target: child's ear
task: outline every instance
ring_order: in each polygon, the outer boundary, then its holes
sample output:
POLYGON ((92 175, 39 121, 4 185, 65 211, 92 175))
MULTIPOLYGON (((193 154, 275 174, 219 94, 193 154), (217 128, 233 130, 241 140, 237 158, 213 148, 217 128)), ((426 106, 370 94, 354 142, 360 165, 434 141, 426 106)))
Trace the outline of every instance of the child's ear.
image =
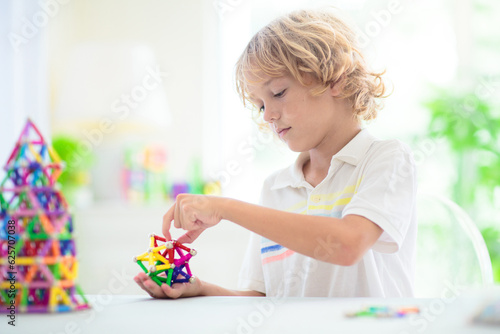
POLYGON ((334 82, 330 83, 330 87, 329 88, 331 95, 331 96, 336 97, 341 95, 345 81, 345 74, 342 74, 338 80, 334 82))

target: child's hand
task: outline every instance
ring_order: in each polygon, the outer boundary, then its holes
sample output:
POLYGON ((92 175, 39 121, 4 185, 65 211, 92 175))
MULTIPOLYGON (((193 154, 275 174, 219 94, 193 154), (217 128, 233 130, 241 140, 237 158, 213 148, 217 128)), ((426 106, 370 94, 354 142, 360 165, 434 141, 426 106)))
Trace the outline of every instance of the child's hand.
POLYGON ((155 283, 145 272, 141 272, 134 277, 134 281, 153 298, 160 298, 158 299, 170 298, 174 299, 182 297, 186 297, 201 296, 201 283, 199 279, 197 279, 192 283, 173 283, 171 288, 167 283, 162 283, 161 287, 155 283))
POLYGON ((220 211, 221 206, 219 201, 223 198, 203 195, 179 194, 176 199, 176 201, 163 217, 163 233, 167 240, 171 240, 170 230, 172 219, 174 222, 174 226, 189 231, 177 240, 181 243, 191 243, 207 228, 211 227, 219 223, 222 218, 220 211))

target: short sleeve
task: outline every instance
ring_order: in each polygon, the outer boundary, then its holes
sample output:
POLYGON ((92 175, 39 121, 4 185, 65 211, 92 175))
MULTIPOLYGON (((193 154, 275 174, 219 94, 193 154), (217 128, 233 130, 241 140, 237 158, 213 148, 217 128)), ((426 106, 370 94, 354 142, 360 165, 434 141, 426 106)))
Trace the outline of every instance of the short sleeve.
POLYGON ((255 233, 251 232, 250 238, 240 272, 238 286, 239 289, 248 290, 252 290, 260 292, 266 294, 265 287, 262 263, 260 255, 260 241, 261 237, 255 233))
POLYGON ((384 232, 371 249, 383 253, 393 253, 399 250, 404 240, 409 227, 413 221, 416 197, 416 167, 410 149, 400 142, 395 140, 383 144, 370 152, 370 158, 366 160, 366 164, 363 169, 361 181, 354 195, 343 211, 343 216, 352 214, 363 216, 381 227, 384 232))

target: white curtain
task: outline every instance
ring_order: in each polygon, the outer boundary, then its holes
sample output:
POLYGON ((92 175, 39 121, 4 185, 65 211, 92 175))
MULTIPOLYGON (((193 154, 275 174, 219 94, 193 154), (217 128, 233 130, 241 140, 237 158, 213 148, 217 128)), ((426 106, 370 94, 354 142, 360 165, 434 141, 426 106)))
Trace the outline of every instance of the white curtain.
POLYGON ((0 140, 0 165, 2 169, 0 176, 3 180, 4 173, 3 167, 23 127, 27 117, 31 118, 42 132, 45 138, 49 140, 48 95, 47 52, 46 31, 51 19, 56 15, 46 6, 47 2, 27 0, 1 0, 0 5, 0 140))

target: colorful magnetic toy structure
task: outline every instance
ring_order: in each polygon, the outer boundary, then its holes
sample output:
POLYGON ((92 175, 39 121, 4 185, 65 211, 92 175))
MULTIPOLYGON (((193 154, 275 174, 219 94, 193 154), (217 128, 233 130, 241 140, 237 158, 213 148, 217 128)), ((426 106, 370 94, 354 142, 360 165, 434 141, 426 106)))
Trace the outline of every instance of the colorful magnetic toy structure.
POLYGON ((416 306, 393 307, 387 306, 369 306, 354 312, 347 312, 345 315, 350 318, 370 317, 379 318, 402 318, 416 315, 420 313, 420 308, 416 306))
POLYGON ((166 283, 170 286, 174 283, 184 283, 186 282, 193 283, 195 278, 192 274, 188 263, 192 256, 197 254, 196 250, 187 247, 175 240, 168 241, 164 238, 150 233, 150 246, 146 252, 138 256, 133 259, 143 270, 147 274, 159 285, 166 283), (147 261, 147 267, 142 263, 147 261))
POLYGON ((6 175, 0 184, 0 313, 13 313, 9 309, 14 305, 17 312, 41 313, 50 312, 63 312, 90 308, 80 287, 74 283, 78 274, 78 264, 73 236, 73 222, 66 200, 56 185, 57 179, 62 172, 63 164, 58 155, 45 141, 40 132, 30 119, 26 124, 5 166, 6 175))

